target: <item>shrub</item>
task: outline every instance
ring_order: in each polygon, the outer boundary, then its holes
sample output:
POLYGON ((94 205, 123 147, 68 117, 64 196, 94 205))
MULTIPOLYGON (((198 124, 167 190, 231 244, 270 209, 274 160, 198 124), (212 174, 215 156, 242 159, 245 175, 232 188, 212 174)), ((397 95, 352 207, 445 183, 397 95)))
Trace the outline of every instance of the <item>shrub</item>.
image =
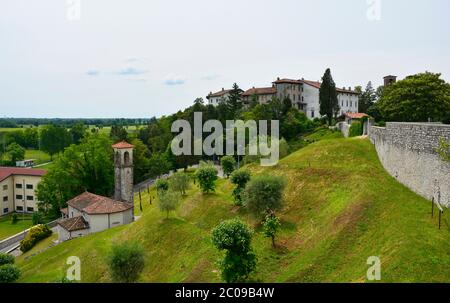
POLYGON ((165 179, 158 179, 156 183, 156 186, 157 192, 166 191, 169 189, 169 182, 165 179))
POLYGON ((217 179, 217 173, 218 173, 215 167, 211 165, 207 164, 202 164, 197 170, 195 174, 195 177, 198 181, 198 185, 202 192, 205 193, 214 192, 216 186, 215 182, 217 179))
POLYGON ((172 191, 163 191, 159 193, 158 194, 158 205, 161 212, 166 212, 166 217, 168 218, 170 212, 176 210, 179 204, 181 198, 179 193, 172 191))
POLYGON ((14 282, 20 278, 21 273, 18 267, 12 264, 8 264, 0 266, 0 283, 10 283, 14 282))
POLYGON ((264 234, 266 237, 271 238, 272 242, 272 246, 275 247, 275 238, 276 234, 281 226, 280 220, 279 218, 274 215, 276 214, 271 213, 266 216, 263 226, 264 234))
POLYGON ((242 194, 244 190, 246 185, 251 178, 251 175, 249 171, 240 169, 242 170, 240 170, 234 171, 231 175, 231 182, 235 185, 236 185, 235 189, 233 190, 233 194, 234 200, 236 205, 242 205, 242 194))
POLYGON ((190 185, 190 180, 189 176, 186 173, 176 172, 170 179, 169 183, 172 190, 180 192, 180 194, 184 195, 186 194, 186 190, 188 190, 190 185))
POLYGON ((52 234, 52 230, 47 227, 49 226, 40 224, 35 226, 30 229, 28 233, 25 237, 20 243, 20 249, 22 252, 26 252, 30 250, 40 241, 48 237, 52 234))
POLYGON ((356 121, 352 123, 349 130, 349 137, 351 137, 362 136, 363 132, 363 125, 361 122, 357 121, 356 121))
POLYGON ((12 224, 16 224, 18 221, 18 217, 17 213, 13 213, 11 218, 11 222, 12 224))
POLYGON ((227 283, 241 282, 246 280, 251 272, 256 268, 257 259, 251 248, 252 232, 245 223, 237 219, 233 219, 220 223, 212 232, 212 243, 220 250, 227 250, 224 258, 220 261, 220 265, 222 277, 227 283))
POLYGON ((227 179, 234 170, 235 170, 236 162, 233 156, 225 156, 221 158, 221 165, 224 173, 227 177, 227 179))
POLYGON ((15 258, 11 255, 4 253, 0 253, 0 266, 8 264, 14 264, 15 260, 15 258))
POLYGON ((137 281, 145 265, 145 256, 143 248, 136 242, 125 242, 125 243, 114 245, 108 257, 108 264, 110 272, 112 279, 116 282, 120 282, 131 283, 137 281))
POLYGON ((261 217, 269 210, 273 211, 282 208, 283 196, 283 192, 286 185, 285 180, 280 177, 268 175, 264 175, 253 178, 247 185, 244 194, 244 199, 245 205, 255 217, 261 217))

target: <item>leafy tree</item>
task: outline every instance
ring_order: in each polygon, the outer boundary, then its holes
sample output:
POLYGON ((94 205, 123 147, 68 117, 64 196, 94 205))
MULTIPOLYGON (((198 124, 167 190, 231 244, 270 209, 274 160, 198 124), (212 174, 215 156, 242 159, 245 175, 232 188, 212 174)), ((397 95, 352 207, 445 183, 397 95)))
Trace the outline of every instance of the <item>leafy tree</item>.
POLYGON ((436 74, 427 72, 410 76, 403 80, 397 82, 386 88, 381 98, 377 103, 377 106, 386 121, 407 122, 424 122, 430 120, 437 122, 442 122, 445 118, 450 116, 450 85, 440 78, 441 74, 436 74))
POLYGON ((276 232, 277 233, 281 226, 280 219, 273 213, 269 213, 266 217, 263 224, 264 235, 272 240, 272 245, 275 249, 276 246, 275 241, 276 232))
POLYGON ((157 177, 162 175, 166 173, 170 170, 171 165, 167 158, 167 156, 165 153, 161 153, 157 152, 158 153, 153 153, 149 159, 148 177, 157 177))
POLYGON ((188 190, 190 185, 190 180, 189 176, 185 173, 180 172, 176 172, 170 179, 169 183, 172 190, 180 192, 181 196, 186 194, 186 190, 188 190))
POLYGON ((16 161, 19 161, 24 160, 25 156, 25 149, 18 144, 16 143, 11 143, 6 149, 6 153, 9 157, 12 164, 15 165, 16 161))
POLYGON ((150 153, 147 146, 140 140, 135 137, 130 143, 134 145, 133 156, 133 161, 134 169, 133 171, 134 175, 133 179, 135 184, 137 184, 147 179, 149 173, 150 167, 150 153))
POLYGON ((53 155, 63 151, 66 147, 70 145, 71 139, 70 135, 66 128, 58 126, 52 125, 48 125, 43 127, 40 134, 41 142, 40 147, 41 145, 41 150, 50 154, 52 161, 53 159, 53 155))
POLYGON ((179 204, 181 200, 181 195, 177 192, 175 192, 171 190, 167 191, 159 191, 158 194, 158 206, 161 212, 166 212, 166 218, 168 218, 171 211, 175 211, 179 205, 179 204))
POLYGON ((362 123, 358 121, 354 121, 351 125, 349 131, 349 137, 353 137, 362 136, 363 132, 363 125, 362 123))
POLYGON ((228 178, 232 172, 236 169, 236 162, 233 156, 229 155, 230 156, 225 156, 221 158, 221 165, 224 173, 227 177, 228 178))
POLYGON ((145 265, 145 254, 144 250, 140 244, 136 242, 125 242, 125 243, 113 245, 112 249, 108 257, 108 264, 111 277, 116 282, 132 283, 137 281, 145 265))
POLYGON ((292 140, 302 134, 310 131, 314 129, 314 123, 308 119, 305 114, 293 108, 287 111, 284 117, 281 121, 281 127, 280 131, 282 136, 288 140, 292 140))
POLYGON ((245 223, 237 219, 230 220, 220 223, 212 232, 212 242, 217 249, 226 251, 224 258, 220 261, 220 265, 222 277, 223 280, 229 283, 242 282, 246 280, 251 273, 256 267, 257 259, 251 248, 252 232, 245 223))
POLYGON ((231 182, 236 186, 233 191, 233 195, 234 199, 236 205, 242 205, 243 200, 242 198, 242 194, 246 186, 246 185, 251 178, 251 174, 248 170, 240 169, 241 170, 234 171, 231 175, 231 182))
POLYGON ((43 224, 44 222, 43 216, 41 212, 34 212, 32 216, 32 224, 34 225, 43 224))
POLYGON ((169 190, 169 182, 165 179, 158 179, 156 183, 156 188, 158 193, 163 192, 165 192, 169 190))
POLYGON ((97 134, 83 138, 79 145, 72 145, 66 149, 62 155, 56 159, 52 168, 48 170, 47 174, 43 176, 37 188, 38 206, 43 213, 51 217, 58 217, 60 214, 60 209, 66 206, 66 201, 80 194, 86 190, 93 193, 105 196, 109 196, 113 193, 114 185, 114 179, 113 152, 111 145, 111 141, 107 138, 97 134))
POLYGON ((269 210, 275 211, 282 208, 283 204, 283 193, 286 183, 284 179, 280 177, 269 175, 263 175, 252 178, 245 188, 244 199, 245 205, 255 217, 261 217, 269 210))
POLYGON ((125 127, 121 125, 112 125, 110 133, 110 137, 113 142, 126 141, 128 140, 128 133, 125 127))
POLYGON ((442 138, 439 143, 439 147, 436 150, 443 160, 447 162, 450 162, 450 141, 447 142, 446 140, 442 138))
POLYGON ((205 193, 213 192, 215 191, 217 176, 217 170, 213 165, 209 164, 201 164, 197 170, 196 169, 195 177, 198 181, 198 185, 202 192, 205 193))
POLYGON ((2 266, 8 264, 14 264, 15 260, 14 256, 13 256, 9 254, 4 253, 0 253, 0 266, 2 266))
POLYGON ((332 124, 332 118, 337 115, 340 109, 338 100, 337 96, 336 87, 335 83, 332 77, 330 69, 327 69, 322 79, 322 83, 319 92, 320 114, 327 117, 329 126, 332 124))
POLYGON ((88 128, 87 127, 84 123, 80 122, 77 123, 71 127, 69 131, 72 141, 73 144, 79 144, 85 135, 88 128))
POLYGON ((21 274, 20 269, 16 266, 12 264, 5 264, 7 265, 0 266, 0 283, 10 283, 14 282, 18 280, 21 274))

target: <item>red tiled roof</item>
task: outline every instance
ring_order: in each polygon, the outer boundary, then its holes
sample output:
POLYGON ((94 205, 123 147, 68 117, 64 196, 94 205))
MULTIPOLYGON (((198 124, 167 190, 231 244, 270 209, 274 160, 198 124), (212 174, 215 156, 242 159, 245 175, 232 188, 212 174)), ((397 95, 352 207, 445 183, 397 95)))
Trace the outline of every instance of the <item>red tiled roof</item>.
POLYGON ((88 192, 84 192, 78 196, 68 201, 67 204, 72 207, 80 211, 84 211, 88 214, 108 214, 121 212, 132 208, 134 206, 130 203, 118 201, 105 197, 93 194, 88 192))
POLYGON ((253 88, 249 89, 242 94, 242 96, 263 95, 270 95, 275 94, 277 93, 277 89, 274 87, 265 87, 263 88, 253 88))
POLYGON ((361 119, 365 117, 369 117, 370 116, 364 113, 355 113, 347 112, 349 113, 345 113, 345 116, 352 119, 361 119))
MULTIPOLYGON (((321 83, 316 81, 304 80, 300 80, 304 83, 314 87, 318 89, 320 89, 321 85, 321 83)), ((336 91, 339 93, 356 94, 360 94, 356 92, 351 90, 343 89, 336 87, 336 91)))
POLYGON ((60 220, 56 223, 61 226, 68 231, 74 231, 81 230, 89 228, 89 224, 86 222, 82 216, 78 216, 76 217, 60 220))
POLYGON ((279 84, 283 83, 296 84, 300 84, 304 83, 300 80, 289 79, 283 78, 285 79, 278 79, 272 83, 279 84))
POLYGON ((212 97, 220 97, 230 92, 232 90, 230 89, 226 89, 228 90, 223 89, 220 91, 215 93, 211 93, 207 96, 207 100, 208 99, 212 97))
POLYGON ((43 176, 47 172, 46 170, 38 169, 25 168, 5 167, 0 167, 0 181, 2 181, 12 175, 36 176, 43 176))
POLYGON ((134 148, 134 145, 130 144, 129 143, 125 141, 120 141, 122 142, 117 143, 111 146, 114 148, 119 149, 134 148))

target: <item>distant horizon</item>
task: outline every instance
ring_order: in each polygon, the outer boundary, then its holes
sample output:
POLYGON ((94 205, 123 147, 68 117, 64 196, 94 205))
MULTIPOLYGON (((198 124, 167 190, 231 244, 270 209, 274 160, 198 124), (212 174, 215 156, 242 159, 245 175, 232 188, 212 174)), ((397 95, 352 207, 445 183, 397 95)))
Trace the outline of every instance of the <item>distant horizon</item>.
POLYGON ((0 64, 0 116, 46 118, 55 117, 117 117, 118 113, 125 118, 140 116, 149 117, 160 117, 190 106, 197 97, 205 98, 209 92, 231 87, 235 81, 243 89, 269 86, 277 77, 286 78, 320 80, 326 68, 330 68, 337 87, 363 86, 372 81, 374 88, 381 86, 384 76, 394 74, 400 79, 412 74, 428 71, 442 74, 443 79, 450 82, 450 39, 446 39, 450 34, 450 2, 445 0, 419 1, 354 0, 342 1, 317 0, 245 1, 230 0, 213 2, 204 0, 162 2, 138 0, 129 3, 100 0, 53 1, 49 0, 35 1, 16 0, 3 3, 0 12, 0 64))

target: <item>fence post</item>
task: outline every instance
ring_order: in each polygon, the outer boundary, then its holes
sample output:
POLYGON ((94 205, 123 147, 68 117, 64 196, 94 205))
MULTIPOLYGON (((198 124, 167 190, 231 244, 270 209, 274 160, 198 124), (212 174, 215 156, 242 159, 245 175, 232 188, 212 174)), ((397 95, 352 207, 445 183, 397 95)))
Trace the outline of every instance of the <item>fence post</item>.
POLYGON ((434 216, 434 196, 432 199, 432 219, 434 216))
POLYGON ((442 211, 439 211, 439 231, 441 228, 441 223, 442 211))

